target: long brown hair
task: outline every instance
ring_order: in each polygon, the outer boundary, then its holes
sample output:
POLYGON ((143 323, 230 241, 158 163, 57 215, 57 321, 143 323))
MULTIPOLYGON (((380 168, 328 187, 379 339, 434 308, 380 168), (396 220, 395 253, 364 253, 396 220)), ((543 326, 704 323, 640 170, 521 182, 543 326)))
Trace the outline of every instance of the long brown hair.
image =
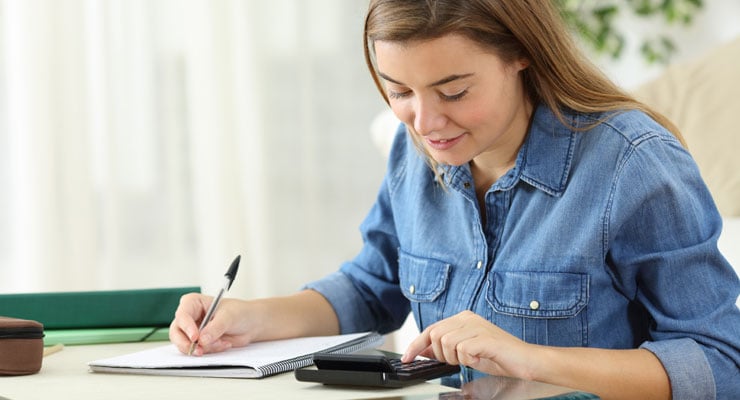
MULTIPOLYGON (((531 65, 522 71, 523 84, 532 104, 543 103, 551 109, 562 123, 570 125, 564 118, 563 110, 587 113, 611 113, 629 109, 641 110, 674 134, 685 147, 686 145, 677 127, 668 119, 623 91, 584 57, 576 45, 551 0, 371 0, 365 20, 364 35, 364 51, 366 62, 377 87, 387 104, 388 100, 374 62, 373 45, 375 41, 391 41, 404 42, 430 40, 454 33, 465 37, 492 51, 505 62, 527 59, 531 65)), ((436 163, 427 155, 428 160, 437 174, 436 163)), ((414 135, 417 146, 426 153, 414 135)), ((573 127, 577 129, 587 129, 590 127, 573 127)))

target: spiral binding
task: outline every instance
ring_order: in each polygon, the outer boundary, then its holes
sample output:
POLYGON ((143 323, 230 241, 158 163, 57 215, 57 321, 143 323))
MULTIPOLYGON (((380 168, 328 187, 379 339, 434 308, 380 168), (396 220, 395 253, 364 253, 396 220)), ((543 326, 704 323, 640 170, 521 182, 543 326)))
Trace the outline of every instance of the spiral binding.
MULTIPOLYGON (((380 346, 383 342, 383 336, 377 333, 373 332, 367 335, 339 345, 331 347, 321 351, 321 353, 328 353, 343 354, 350 353, 361 350, 365 348, 380 346)), ((313 364, 313 353, 285 360, 266 365, 258 368, 262 375, 260 376, 265 377, 309 366, 313 364)))

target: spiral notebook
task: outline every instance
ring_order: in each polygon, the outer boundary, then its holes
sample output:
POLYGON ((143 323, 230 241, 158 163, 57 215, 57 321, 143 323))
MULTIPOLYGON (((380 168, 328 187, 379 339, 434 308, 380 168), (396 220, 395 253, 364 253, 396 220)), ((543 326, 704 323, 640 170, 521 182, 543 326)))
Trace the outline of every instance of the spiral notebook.
POLYGON ((198 357, 183 354, 172 344, 125 355, 89 362, 90 371, 97 372, 135 374, 204 377, 241 378, 260 378, 312 365, 313 354, 320 352, 341 353, 348 353, 379 346, 383 343, 383 337, 375 331, 355 334, 288 339, 253 343, 245 347, 231 349, 221 353, 209 354, 198 357))

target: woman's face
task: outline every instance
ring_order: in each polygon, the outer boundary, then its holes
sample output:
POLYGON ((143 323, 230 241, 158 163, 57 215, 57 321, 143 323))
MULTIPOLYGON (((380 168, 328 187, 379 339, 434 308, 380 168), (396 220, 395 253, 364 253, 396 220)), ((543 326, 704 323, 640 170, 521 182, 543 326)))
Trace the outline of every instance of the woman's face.
POLYGON ((526 134, 531 113, 531 107, 525 95, 519 72, 528 66, 524 60, 506 64, 497 56, 461 35, 448 35, 434 40, 409 42, 375 41, 375 50, 377 67, 393 112, 404 123, 413 127, 431 156, 440 164, 461 165, 470 161, 509 162, 516 154, 526 134))

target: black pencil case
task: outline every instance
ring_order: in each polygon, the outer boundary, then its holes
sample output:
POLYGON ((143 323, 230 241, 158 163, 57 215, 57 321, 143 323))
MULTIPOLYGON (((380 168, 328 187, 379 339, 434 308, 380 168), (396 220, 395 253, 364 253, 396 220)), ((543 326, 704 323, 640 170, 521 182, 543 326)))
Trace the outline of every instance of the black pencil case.
POLYGON ((0 317, 0 375, 27 375, 36 373, 41 369, 43 354, 43 340, 44 334, 43 325, 37 321, 20 319, 5 317, 0 317))

